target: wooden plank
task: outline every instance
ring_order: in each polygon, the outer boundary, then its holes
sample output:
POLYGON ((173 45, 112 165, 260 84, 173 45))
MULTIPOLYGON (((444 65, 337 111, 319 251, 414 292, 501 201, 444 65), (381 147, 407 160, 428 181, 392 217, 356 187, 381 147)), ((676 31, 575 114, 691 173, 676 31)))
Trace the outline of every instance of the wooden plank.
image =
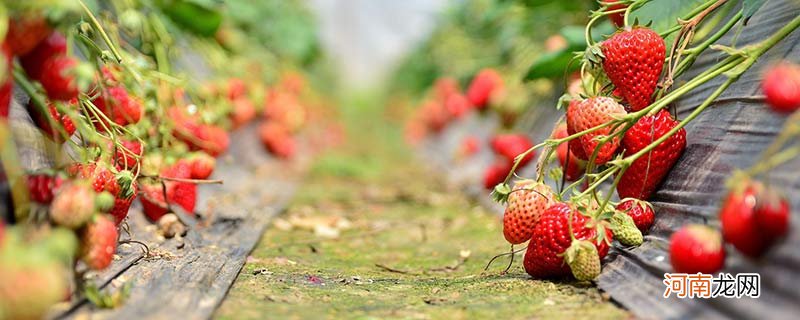
POLYGON ((271 218, 283 210, 293 195, 304 162, 290 165, 271 160, 256 139, 255 128, 252 126, 234 133, 230 139, 237 142, 219 164, 213 177, 227 182, 221 186, 202 186, 197 210, 206 219, 194 221, 195 227, 182 239, 162 239, 156 233, 155 228, 136 207, 132 209, 128 219, 132 232, 132 238, 150 244, 150 255, 145 257, 139 245, 129 244, 121 246, 118 252, 120 258, 108 270, 96 275, 93 281, 99 285, 118 287, 125 282, 133 282, 130 299, 117 309, 96 309, 84 300, 57 318, 81 318, 89 316, 94 319, 125 318, 171 319, 178 315, 188 319, 209 318, 226 294, 244 264, 248 254, 253 249, 271 218))

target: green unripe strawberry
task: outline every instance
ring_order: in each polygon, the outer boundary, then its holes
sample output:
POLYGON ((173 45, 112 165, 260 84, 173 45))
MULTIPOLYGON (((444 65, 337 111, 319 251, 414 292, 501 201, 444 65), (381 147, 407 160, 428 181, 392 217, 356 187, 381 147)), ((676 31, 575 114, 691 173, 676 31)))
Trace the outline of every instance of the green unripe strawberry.
POLYGON ((601 273, 601 261, 596 247, 590 242, 586 240, 574 240, 565 253, 565 260, 569 266, 575 279, 582 281, 589 281, 594 279, 601 273))
POLYGON ((96 209, 100 212, 108 212, 114 206, 115 200, 114 196, 108 191, 104 191, 100 193, 95 197, 95 205, 96 209))
POLYGON ((631 246, 640 246, 643 242, 643 236, 640 230, 636 226, 632 217, 622 212, 617 211, 612 217, 611 220, 614 238, 624 245, 631 246))

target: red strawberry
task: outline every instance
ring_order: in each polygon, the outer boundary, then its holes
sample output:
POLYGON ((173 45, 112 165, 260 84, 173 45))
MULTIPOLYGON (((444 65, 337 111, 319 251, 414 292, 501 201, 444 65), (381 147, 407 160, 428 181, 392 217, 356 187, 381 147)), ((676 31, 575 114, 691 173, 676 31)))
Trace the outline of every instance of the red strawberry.
POLYGON ((756 198, 756 204, 754 208, 754 213, 756 224, 760 231, 768 240, 771 243, 784 236, 788 233, 790 214, 790 207, 788 201, 785 196, 773 188, 767 186, 756 198))
POLYGON ((95 194, 88 184, 77 182, 63 185, 59 188, 58 193, 54 198, 51 204, 50 211, 50 217, 56 224, 73 229, 81 227, 92 215, 95 211, 95 194))
POLYGON ((447 97, 445 101, 445 108, 448 112, 451 118, 457 119, 462 117, 468 113, 471 107, 470 103, 464 95, 458 93, 454 93, 447 97))
POLYGON ((542 215, 554 202, 555 197, 551 188, 545 184, 537 182, 533 180, 520 180, 516 182, 512 191, 509 195, 503 219, 503 233, 506 240, 512 244, 519 244, 529 240, 533 233, 533 229, 542 215))
MULTIPOLYGON (((673 135, 656 147, 633 162, 631 166, 625 171, 617 187, 620 198, 635 198, 644 200, 648 199, 663 180, 680 157, 686 145, 686 131, 682 128, 673 135)), ((673 119, 669 112, 664 109, 653 115, 647 115, 638 120, 625 134, 622 143, 626 156, 633 155, 664 135, 678 125, 677 121, 673 119)))
POLYGON ((5 41, 9 44, 11 51, 15 55, 21 56, 26 54, 32 50, 43 40, 50 34, 51 30, 46 20, 41 15, 29 15, 25 14, 19 17, 15 17, 9 20, 8 29, 5 41))
POLYGON ((745 180, 734 187, 729 193, 723 202, 719 217, 722 225, 722 233, 726 242, 730 243, 740 252, 751 258, 757 258, 764 254, 775 241, 785 233, 788 222, 788 208, 784 214, 781 204, 770 204, 774 202, 780 203, 779 197, 771 189, 767 189, 763 184, 757 181, 745 180), (760 220, 757 215, 756 207, 760 202, 758 215, 765 215, 760 220), (775 231, 780 234, 769 233, 775 231))
MULTIPOLYGON (((167 181, 167 202, 179 205, 190 214, 193 214, 195 209, 197 193, 197 185, 193 183, 172 181, 167 181)), ((161 171, 161 176, 170 178, 191 179, 192 171, 192 167, 187 161, 179 161, 161 171)))
POLYGON ((129 169, 136 168, 139 162, 138 160, 143 154, 143 147, 140 141, 136 140, 129 140, 121 139, 120 142, 123 148, 116 148, 115 155, 114 159, 117 165, 121 168, 125 168, 129 169))
POLYGON ((763 254, 768 245, 758 228, 755 220, 754 209, 756 202, 756 195, 763 186, 759 182, 746 181, 741 183, 731 190, 723 202, 720 212, 720 219, 722 227, 722 232, 726 242, 731 243, 737 249, 744 254, 751 257, 757 257, 763 254))
MULTIPOLYGON (((109 87, 103 94, 92 101, 94 105, 115 123, 122 126, 130 124, 134 124, 139 122, 142 116, 143 108, 140 101, 134 97, 130 96, 127 90, 122 86, 109 87)), ((104 130, 103 126, 99 123, 95 123, 95 127, 99 130, 104 130)))
POLYGON ((800 66, 787 62, 783 62, 772 67, 765 73, 762 85, 762 89, 766 97, 767 102, 774 111, 787 113, 792 112, 800 108, 800 66))
MULTIPOLYGON (((624 24, 624 12, 617 13, 612 13, 607 16, 612 23, 617 27, 622 27, 624 24)), ((623 4, 616 4, 608 6, 608 11, 613 11, 615 10, 627 8, 627 5, 623 4)), ((604 0, 603 3, 610 3, 615 2, 618 0, 604 0)))
POLYGON ((60 32, 52 32, 50 35, 30 52, 25 55, 20 57, 20 62, 23 68, 31 79, 40 80, 45 61, 54 56, 61 55, 65 55, 67 51, 67 45, 65 37, 60 32))
POLYGON ((653 225, 655 216, 653 208, 651 204, 645 201, 633 198, 628 198, 622 200, 616 207, 616 209, 625 213, 632 218, 637 228, 643 233, 649 230, 652 225, 653 225))
MULTIPOLYGON (((567 118, 568 131, 570 135, 590 129, 626 115, 626 112, 622 106, 612 99, 607 97, 591 97, 573 104, 571 103, 567 113, 567 118)), ((585 134, 579 137, 580 142, 580 146, 583 150, 583 155, 576 151, 575 155, 582 159, 581 155, 586 156, 587 159, 593 154, 598 147, 599 143, 598 139, 606 137, 611 135, 612 126, 607 126, 593 132, 585 134)), ((615 137, 601 147, 597 152, 595 163, 599 165, 607 162, 612 159, 619 145, 619 138, 615 137)), ((570 144, 571 148, 579 145, 570 144)))
POLYGON ((247 87, 244 81, 238 78, 229 78, 227 86, 227 96, 230 101, 236 100, 245 96, 247 92, 247 87))
POLYGON ((113 259, 113 256, 116 251, 117 246, 118 232, 116 226, 109 216, 103 215, 96 215, 93 220, 81 231, 81 243, 80 258, 88 267, 94 270, 102 270, 109 266, 113 259))
MULTIPOLYGON (((556 152, 564 174, 567 181, 575 181, 583 174, 586 165, 586 161, 579 159, 571 149, 569 143, 562 143, 557 148, 556 152)), ((562 139, 569 136, 566 123, 560 123, 554 133, 553 139, 562 139)), ((578 141, 578 139, 574 139, 573 141, 578 141)))
POLYGON ((249 99, 244 98, 242 99, 238 99, 233 101, 233 109, 230 115, 231 122, 234 129, 242 126, 248 123, 253 120, 256 116, 256 112, 255 107, 249 99))
POLYGON ((483 182, 484 188, 488 190, 492 190, 498 184, 504 181, 507 176, 511 170, 512 164, 507 161, 503 160, 504 161, 497 161, 485 169, 484 173, 483 182))
POLYGON ((188 160, 190 162, 191 170, 191 179, 206 179, 213 173, 216 163, 215 158, 203 152, 197 152, 190 156, 188 160))
POLYGON ((50 204, 54 196, 54 191, 60 187, 63 181, 60 177, 43 174, 36 174, 32 175, 28 175, 26 179, 28 190, 32 201, 43 204, 50 204))
MULTIPOLYGON (((32 113, 35 121, 45 134, 59 143, 63 142, 65 138, 63 137, 64 132, 68 137, 73 135, 76 130, 75 124, 68 115, 59 113, 54 103, 50 102, 48 105, 48 115, 41 115, 36 106, 31 106, 34 111, 32 113), (51 125, 51 121, 58 126, 58 129, 54 129, 51 125)), ((77 99, 73 99, 66 105, 70 108, 77 108, 78 103, 77 99)))
POLYGON ((625 29, 616 33, 610 38, 602 42, 603 68, 611 82, 621 91, 622 95, 630 105, 631 110, 637 111, 647 107, 650 103, 663 67, 666 52, 664 40, 654 31, 645 27, 636 27, 625 29))
POLYGON ((691 224, 683 227, 672 235, 670 241, 670 260, 675 272, 682 273, 708 273, 706 274, 716 273, 724 267, 725 253, 721 237, 719 232, 704 225, 691 224))
POLYGON ((9 71, 12 70, 13 66, 12 60, 13 56, 7 43, 3 42, 0 46, 0 70, 3 70, 0 73, 0 119, 4 119, 8 117, 11 99, 13 84, 13 78, 9 71))
MULTIPOLYGON (((495 152, 500 155, 509 162, 513 163, 516 157, 534 146, 529 137, 523 134, 497 134, 490 141, 490 145, 495 152)), ((525 156, 520 163, 519 168, 523 167, 532 160, 536 152, 532 152, 525 156)))
POLYGON ((79 92, 75 77, 73 73, 79 62, 75 58, 64 55, 57 55, 51 57, 44 62, 40 79, 41 84, 47 93, 48 97, 53 100, 57 100, 68 101, 77 97, 79 92))
POLYGON ((230 139, 228 133, 221 127, 214 125, 203 125, 198 133, 197 137, 205 142, 197 149, 203 151, 214 157, 218 156, 226 152, 230 143, 230 139))
POLYGON ((104 191, 111 193, 115 199, 114 205, 109 211, 115 218, 118 225, 126 217, 131 204, 137 195, 137 188, 136 183, 133 179, 133 175, 130 171, 124 170, 115 174, 107 168, 93 163, 84 164, 76 163, 67 168, 68 174, 82 178, 90 179, 94 190, 98 193, 104 191))
POLYGON ((569 223, 571 222, 573 234, 576 240, 586 240, 594 244, 601 260, 609 251, 609 242, 612 237, 611 229, 582 214, 571 204, 556 202, 545 211, 534 228, 530 244, 527 249, 523 262, 526 272, 534 278, 556 278, 571 275, 570 267, 565 263, 563 255, 572 244, 569 223))
POLYGON ((140 191, 141 196, 139 198, 142 205, 143 213, 152 221, 157 221, 164 215, 169 212, 167 204, 164 197, 164 192, 161 184, 142 184, 140 191))
POLYGON ((429 130, 436 132, 440 132, 446 125, 449 119, 449 114, 443 104, 436 101, 432 100, 424 103, 420 106, 420 114, 421 120, 429 130))
POLYGON ((475 76, 467 91, 467 97, 472 105, 476 106, 479 109, 484 109, 490 100, 492 94, 503 87, 503 81, 499 74, 494 69, 483 69, 475 76))
MULTIPOLYGON (((578 103, 579 105, 580 100, 571 100, 566 111, 567 125, 567 130, 568 136, 580 132, 580 130, 576 130, 575 125, 575 121, 569 121, 569 119, 573 119, 577 118, 579 110, 578 103)), ((585 154, 583 146, 580 138, 575 138, 568 142, 569 147, 569 151, 579 159, 584 161, 588 160, 588 156, 585 154)))
POLYGON ((458 82, 454 78, 450 77, 440 77, 434 84, 434 92, 437 99, 441 101, 445 101, 451 94, 456 94, 460 91, 458 82))
POLYGON ((295 138, 281 124, 270 121, 265 121, 259 126, 258 131, 262 143, 267 150, 278 158, 287 159, 291 159, 294 155, 296 151, 295 138))

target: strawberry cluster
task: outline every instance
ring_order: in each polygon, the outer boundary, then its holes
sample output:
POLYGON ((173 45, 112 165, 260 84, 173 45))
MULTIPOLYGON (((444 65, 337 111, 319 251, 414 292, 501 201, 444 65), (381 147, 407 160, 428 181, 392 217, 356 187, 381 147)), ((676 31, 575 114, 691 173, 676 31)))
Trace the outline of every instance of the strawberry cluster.
MULTIPOLYGON (((50 168, 21 172, 21 196, 13 199, 18 223, 7 236, 4 222, 0 220, 0 318, 39 318, 49 305, 62 300, 68 289, 64 272, 106 269, 114 260, 121 229, 138 198, 145 218, 160 226, 162 221, 178 221, 177 216, 200 219, 196 213, 198 190, 201 184, 219 183, 213 177, 219 158, 225 155, 233 142, 230 133, 246 127, 258 118, 260 123, 252 127, 268 152, 280 159, 291 159, 299 153, 299 137, 309 121, 336 121, 331 113, 311 112, 312 104, 320 104, 319 110, 327 108, 306 83, 304 74, 286 71, 277 82, 268 86, 259 71, 217 69, 214 77, 199 83, 183 74, 172 72, 170 64, 171 55, 155 51, 171 46, 162 39, 154 39, 152 21, 144 21, 134 30, 117 22, 115 13, 72 12, 77 6, 45 8, 39 3, 8 6, 8 17, 8 29, 0 40, 0 121, 5 126, 11 100, 11 87, 20 87, 30 98, 25 106, 39 132, 35 138, 45 140, 50 168), (30 294, 16 294, 7 288, 31 288, 30 294)), ((331 125, 308 140, 317 143, 310 150, 341 140, 342 131, 331 125)), ((252 65, 262 69, 260 60, 252 60, 252 65)), ((267 49, 257 45, 253 50, 262 51, 267 49)), ((236 61, 250 59, 236 55, 236 61)), ((154 19, 164 18, 153 12, 154 19)), ((174 236, 159 230, 166 237, 174 236)))

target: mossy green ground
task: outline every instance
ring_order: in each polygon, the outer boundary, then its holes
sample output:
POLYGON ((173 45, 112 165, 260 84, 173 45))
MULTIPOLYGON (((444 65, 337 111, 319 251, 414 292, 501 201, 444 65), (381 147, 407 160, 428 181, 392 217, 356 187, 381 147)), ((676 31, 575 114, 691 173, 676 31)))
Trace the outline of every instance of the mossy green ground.
MULTIPOLYGON (((323 156, 317 161, 283 218, 284 222, 299 217, 299 221, 333 220, 346 221, 338 237, 323 237, 307 228, 288 228, 277 223, 267 230, 215 316, 221 319, 304 318, 426 318, 440 319, 481 318, 513 319, 544 318, 626 318, 630 315, 611 303, 591 285, 565 281, 542 281, 530 279, 522 269, 520 255, 508 274, 501 274, 508 260, 501 257, 487 272, 483 269, 491 257, 508 249, 502 235, 501 221, 495 213, 488 212, 446 186, 437 175, 423 168, 399 139, 398 130, 382 121, 359 121, 346 115, 351 121, 349 144, 323 156)), ((381 119, 382 115, 350 110, 361 118, 381 119)))

